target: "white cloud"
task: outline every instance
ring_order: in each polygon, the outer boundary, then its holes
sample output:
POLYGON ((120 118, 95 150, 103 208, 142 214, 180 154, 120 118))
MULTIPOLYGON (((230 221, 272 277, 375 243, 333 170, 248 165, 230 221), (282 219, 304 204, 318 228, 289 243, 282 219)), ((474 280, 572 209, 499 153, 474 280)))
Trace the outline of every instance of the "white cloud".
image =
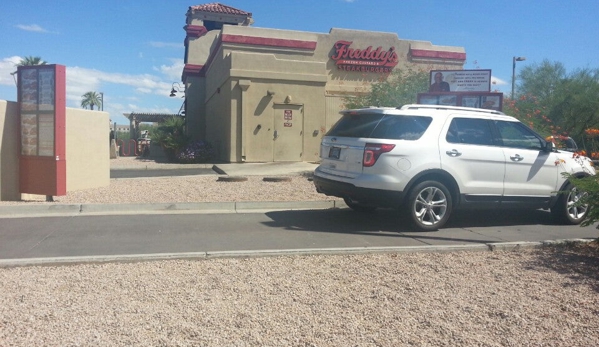
POLYGON ((176 81, 180 81, 184 66, 184 59, 179 59, 174 58, 169 60, 173 63, 170 65, 162 65, 159 67, 154 67, 154 70, 160 72, 166 76, 169 80, 176 81))
POLYGON ((45 33, 49 32, 49 31, 36 24, 28 25, 27 25, 20 24, 15 26, 20 29, 25 31, 36 32, 45 33))
POLYGON ((4 58, 0 61, 0 85, 4 85, 15 86, 15 80, 11 74, 17 70, 16 66, 20 61, 22 57, 16 56, 4 58))
POLYGON ((491 84, 494 85, 506 85, 507 83, 507 82, 494 76, 491 76, 491 84))

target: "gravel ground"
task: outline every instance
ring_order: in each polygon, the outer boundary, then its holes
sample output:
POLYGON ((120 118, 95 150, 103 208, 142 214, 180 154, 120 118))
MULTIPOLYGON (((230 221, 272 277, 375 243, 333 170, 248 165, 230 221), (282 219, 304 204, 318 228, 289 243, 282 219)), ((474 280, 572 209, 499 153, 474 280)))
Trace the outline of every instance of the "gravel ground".
POLYGON ((599 259, 598 255, 564 249, 550 249, 509 252, 473 252, 279 257, 84 265, 0 269, 0 346, 599 346, 599 259))
MULTIPOLYGON (((312 201, 333 200, 334 198, 317 193, 313 183, 306 177, 299 175, 285 176, 291 181, 263 182, 263 176, 244 176, 249 180, 242 182, 228 182, 218 181, 219 175, 209 175, 123 179, 111 179, 109 187, 105 187, 68 192, 66 196, 54 196, 54 204, 113 203, 165 203, 251 201, 312 201)), ((177 165, 165 163, 157 163, 152 160, 141 160, 134 157, 121 157, 111 160, 111 168, 171 168, 177 165)), ((37 196, 31 200, 18 202, 10 201, 0 201, 0 205, 49 204, 45 200, 45 196, 37 196)))
MULTIPOLYGON (((168 261, 9 268, 0 268, 0 346, 558 346, 599 346, 599 246, 592 244, 517 251, 266 257, 168 261)), ((165 202, 183 193, 196 200, 213 196, 273 200, 273 195, 257 192, 266 190, 278 196, 285 190, 290 198, 322 200, 305 177, 294 177, 292 182, 267 183, 258 178, 242 182, 216 182, 216 176, 137 180, 134 189, 119 185, 122 180, 112 180, 109 188, 92 190, 67 197, 59 202, 100 202, 119 194, 130 202, 138 197, 165 202), (188 187, 169 196, 171 190, 179 190, 184 182, 188 187), (214 189, 200 185, 206 179, 214 189), (166 188, 155 188, 165 182, 166 188)))

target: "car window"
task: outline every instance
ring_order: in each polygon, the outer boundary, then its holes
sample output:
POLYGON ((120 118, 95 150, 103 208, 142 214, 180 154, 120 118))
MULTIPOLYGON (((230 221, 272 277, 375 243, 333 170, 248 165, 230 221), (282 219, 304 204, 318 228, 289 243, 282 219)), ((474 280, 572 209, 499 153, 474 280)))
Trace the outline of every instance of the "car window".
POLYGON ((414 116, 404 116, 386 115, 377 126, 370 137, 373 138, 389 139, 404 140, 418 140, 426 130, 432 121, 432 117, 414 116))
POLYGON ((543 141, 533 131, 521 123, 520 122, 494 121, 500 134, 503 145, 507 147, 540 150, 543 148, 543 141))
POLYGON ((454 118, 450 124, 446 137, 446 141, 452 143, 458 143, 480 145, 493 145, 493 138, 489 121, 485 119, 465 118, 454 118))
POLYGON ((344 114, 340 120, 327 132, 326 136, 351 137, 369 137, 384 115, 383 114, 367 113, 359 113, 355 114, 344 114))

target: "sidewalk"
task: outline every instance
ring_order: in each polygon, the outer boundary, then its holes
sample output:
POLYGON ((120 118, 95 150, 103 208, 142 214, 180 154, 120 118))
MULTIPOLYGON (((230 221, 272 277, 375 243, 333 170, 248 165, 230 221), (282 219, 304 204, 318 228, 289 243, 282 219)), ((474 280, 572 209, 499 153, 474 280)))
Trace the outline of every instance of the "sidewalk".
MULTIPOLYGON (((270 201, 264 201, 264 197, 256 201, 212 201, 208 202, 197 200, 188 201, 183 199, 179 201, 159 202, 121 201, 117 203, 94 203, 95 199, 89 198, 90 202, 84 201, 80 203, 61 203, 59 196, 54 203, 46 203, 42 201, 5 204, 0 204, 0 217, 5 218, 39 217, 44 216, 105 215, 130 214, 183 213, 232 213, 312 209, 343 208, 347 206, 340 200, 319 195, 317 201, 298 200, 294 201, 279 201, 275 190, 270 201)), ((199 176, 212 175, 224 180, 229 179, 259 178, 272 180, 290 177, 303 177, 307 180, 316 167, 317 163, 299 162, 242 163, 174 164, 154 161, 150 159, 130 157, 121 157, 111 160, 111 172, 127 171, 128 178, 116 179, 111 179, 111 185, 118 183, 114 181, 123 180, 149 179, 146 171, 169 171, 173 173, 170 177, 175 178, 189 175, 190 170, 196 169, 199 176), (139 174, 138 178, 130 176, 139 174)), ((165 181, 154 181, 155 185, 165 181)), ((250 181, 246 184, 255 184, 250 181)), ((286 194, 283 190, 280 194, 286 194)))

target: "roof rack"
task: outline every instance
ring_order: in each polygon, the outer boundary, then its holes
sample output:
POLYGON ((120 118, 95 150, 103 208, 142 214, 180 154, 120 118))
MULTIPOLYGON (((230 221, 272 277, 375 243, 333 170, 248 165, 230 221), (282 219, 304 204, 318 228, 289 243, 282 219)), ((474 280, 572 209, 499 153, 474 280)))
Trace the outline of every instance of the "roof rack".
POLYGON ((451 110, 471 112, 479 112, 498 115, 506 115, 500 111, 487 109, 477 108, 466 107, 450 106, 436 105, 414 104, 405 105, 400 107, 399 109, 412 109, 410 110, 417 109, 426 109, 447 110, 451 110))

